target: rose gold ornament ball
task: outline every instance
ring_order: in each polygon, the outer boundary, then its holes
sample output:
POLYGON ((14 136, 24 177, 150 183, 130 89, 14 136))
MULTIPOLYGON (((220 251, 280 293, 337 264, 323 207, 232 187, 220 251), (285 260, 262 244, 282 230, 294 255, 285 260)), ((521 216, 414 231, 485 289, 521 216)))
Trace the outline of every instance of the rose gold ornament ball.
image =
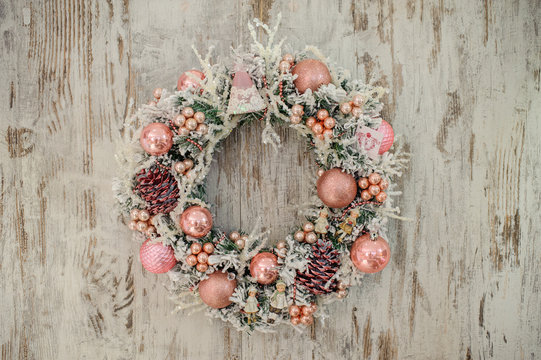
POLYGON ((216 271, 208 276, 209 277, 199 283, 199 292, 201 300, 210 307, 218 309, 226 307, 233 302, 229 299, 233 293, 237 285, 237 281, 233 278, 232 280, 228 278, 228 274, 220 271, 216 271))
POLYGON ((358 185, 361 189, 365 189, 369 187, 369 182, 367 178, 360 178, 358 181, 358 185))
POLYGON ((304 241, 305 235, 304 231, 297 231, 294 235, 294 239, 300 242, 304 241))
POLYGON ((380 175, 377 173, 371 173, 368 178, 369 183, 374 185, 379 183, 381 180, 381 175, 380 175))
POLYGON ((205 79, 205 76, 201 71, 193 69, 185 72, 179 77, 177 84, 177 89, 180 90, 185 90, 189 88, 190 88, 194 89, 199 87, 200 86, 200 82, 197 78, 201 80, 205 79), (188 75, 188 72, 196 77, 196 79, 192 78, 194 77, 188 75))
POLYGON ((199 263, 196 265, 196 269, 200 272, 206 272, 208 269, 208 264, 204 263, 199 263))
POLYGON ((316 119, 314 117, 310 117, 306 119, 306 126, 308 127, 312 127, 316 123, 316 119))
POLYGON ((308 326, 312 325, 313 321, 313 319, 312 315, 302 315, 300 318, 300 322, 304 325, 308 326))
POLYGON ((326 65, 321 61, 313 59, 307 59, 299 62, 292 68, 292 75, 299 75, 294 81, 295 86, 300 93, 304 93, 309 87, 314 93, 321 85, 328 84, 332 81, 330 73, 326 65))
POLYGON ((278 275, 277 262, 277 256, 269 252, 263 252, 258 254, 252 258, 250 265, 250 273, 253 278, 255 278, 258 283, 265 285, 273 283, 277 279, 278 275))
POLYGON ((192 254, 196 255, 200 253, 202 249, 202 248, 201 244, 197 243, 192 243, 190 247, 190 250, 192 254))
POLYGON ((211 213, 206 209, 200 206, 192 206, 183 211, 180 220, 180 226, 183 232, 186 234, 196 238, 200 238, 208 234, 212 227, 213 222, 211 213))
POLYGON ((300 324, 300 317, 296 316, 298 317, 291 317, 290 321, 292 325, 296 326, 300 324))
POLYGON ((289 308, 289 313, 291 317, 296 317, 300 315, 301 311, 300 307, 296 305, 291 305, 289 308))
POLYGON ((317 234, 316 236, 315 232, 308 232, 307 234, 306 232, 305 239, 306 243, 311 244, 312 244, 316 243, 317 239, 317 234))
POLYGON ((206 252, 202 252, 197 255, 197 259, 198 263, 201 263, 206 264, 208 261, 209 256, 208 255, 206 252))
POLYGON ((301 310, 303 316, 304 315, 310 315, 312 314, 312 310, 310 306, 303 306, 301 310))
POLYGON ((357 191, 357 184, 354 177, 350 174, 342 172, 340 168, 334 168, 326 171, 318 180, 316 185, 318 195, 324 204, 332 208, 342 208, 350 204, 355 198, 357 191))
POLYGON ((363 190, 361 193, 361 198, 365 201, 371 200, 372 196, 368 190, 363 190))
POLYGON ((353 263, 360 271, 367 273, 375 273, 383 270, 389 262, 391 254, 389 244, 381 237, 379 237, 375 240, 371 240, 370 235, 366 234, 359 237, 352 246, 350 252, 350 256, 353 263))
POLYGON ((198 263, 197 258, 195 255, 188 255, 186 259, 186 263, 190 266, 194 266, 198 263))
POLYGON ((203 246, 204 253, 205 252, 210 255, 211 254, 212 254, 215 248, 213 244, 209 242, 205 243, 203 246))
POLYGON ((376 200, 379 202, 384 202, 386 200, 387 196, 385 192, 383 191, 379 192, 376 196, 376 200))
POLYGON ((147 153, 151 155, 156 156, 162 155, 168 152, 171 148, 173 144, 173 133, 168 126, 162 123, 151 123, 143 128, 140 137, 140 143, 142 147, 147 153))
POLYGON ((313 231, 315 227, 313 223, 309 222, 306 222, 303 226, 303 231, 305 232, 309 232, 313 231))

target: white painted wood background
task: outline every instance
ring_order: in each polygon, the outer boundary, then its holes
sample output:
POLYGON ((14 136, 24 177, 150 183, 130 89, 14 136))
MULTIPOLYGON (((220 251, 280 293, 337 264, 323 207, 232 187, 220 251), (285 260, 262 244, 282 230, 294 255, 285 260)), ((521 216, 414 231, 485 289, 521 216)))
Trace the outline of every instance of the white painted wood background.
MULTIPOLYGON (((231 1, 57 0, 51 1, 0 0, 0 235, 0 358, 4 359, 541 359, 541 211, 540 80, 541 58, 541 4, 539 0, 508 1, 410 0, 406 1, 244 0, 231 1), (180 72, 198 66, 190 47, 192 43, 201 51, 214 44, 218 55, 227 56, 229 47, 249 43, 246 24, 254 15, 272 23, 280 11, 284 17, 280 33, 296 50, 313 43, 359 78, 389 87, 384 115, 405 141, 413 156, 410 169, 400 183, 405 193, 397 202, 411 222, 391 224, 392 261, 383 273, 369 277, 345 302, 331 306, 332 320, 300 335, 287 327, 275 335, 245 335, 201 315, 170 314, 173 307, 163 286, 166 278, 145 272, 138 261, 138 246, 114 210, 110 179, 115 175, 114 144, 123 118, 132 112, 131 99, 137 106, 149 100, 154 86, 173 87, 180 72)), ((209 193, 215 204, 216 222, 228 230, 249 226, 261 215, 277 241, 298 221, 294 207, 310 196, 309 179, 316 169, 295 134, 281 129, 285 149, 278 153, 260 143, 261 125, 234 132, 225 145, 209 178, 209 193)))

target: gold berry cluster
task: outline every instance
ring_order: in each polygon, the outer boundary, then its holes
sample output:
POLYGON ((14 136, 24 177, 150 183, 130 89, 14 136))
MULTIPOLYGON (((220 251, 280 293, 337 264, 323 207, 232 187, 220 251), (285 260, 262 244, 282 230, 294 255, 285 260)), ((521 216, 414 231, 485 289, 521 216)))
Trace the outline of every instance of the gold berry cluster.
POLYGON ((182 161, 175 162, 174 166, 174 170, 179 174, 185 175, 192 169, 194 164, 192 160, 190 159, 186 159, 182 161))
POLYGON ((341 281, 339 281, 337 285, 338 290, 337 291, 337 297, 340 299, 345 298, 347 295, 347 285, 341 281))
POLYGON ((230 240, 234 242, 237 247, 241 250, 244 248, 246 241, 248 238, 248 236, 246 235, 242 235, 238 232, 236 231, 232 231, 229 236, 230 240))
MULTIPOLYGON (((324 140, 324 138, 332 138, 333 134, 333 129, 337 123, 334 118, 330 117, 329 112, 325 109, 321 109, 316 112, 316 117, 307 117, 305 125, 310 128, 315 136, 321 140, 324 140)), ((304 110, 303 106, 299 104, 292 105, 291 111, 290 122, 293 124, 299 124, 302 120, 302 115, 304 115, 304 110)))
POLYGON ((294 236, 295 240, 300 241, 298 242, 303 242, 303 241, 309 244, 314 244, 317 240, 317 236, 315 232, 314 231, 314 224, 310 222, 306 222, 303 226, 302 230, 295 232, 294 236))
POLYGON ((281 258, 285 258, 287 251, 287 245, 285 241, 282 240, 277 243, 275 252, 277 256, 281 258))
POLYGON ((155 106, 157 105, 157 103, 160 99, 162 95, 162 88, 155 88, 153 92, 153 97, 154 95, 155 100, 150 101, 149 100, 148 105, 155 106))
POLYGON ((172 121, 174 125, 178 127, 178 134, 182 136, 188 136, 191 131, 195 131, 201 135, 204 135, 208 133, 208 126, 204 123, 205 119, 205 114, 202 112, 194 112, 193 108, 187 107, 182 109, 181 113, 174 117, 172 121))
POLYGON ((375 200, 382 203, 386 200, 387 194, 383 191, 388 188, 389 184, 387 180, 381 178, 381 174, 373 173, 368 176, 368 178, 364 177, 358 180, 358 186, 362 189, 361 194, 361 198, 366 201, 368 201, 375 197, 375 200))
POLYGON ((201 272, 206 272, 208 268, 209 262, 208 264, 209 257, 214 251, 214 245, 209 242, 202 245, 199 243, 192 243, 190 247, 191 254, 186 257, 186 263, 190 266, 196 266, 196 269, 201 272))
POLYGON ((292 325, 297 325, 302 324, 308 326, 313 323, 313 315, 317 310, 317 304, 313 303, 307 306, 299 306, 294 304, 289 306, 290 321, 292 325))
POLYGON ((362 95, 358 94, 353 96, 352 101, 346 102, 340 104, 340 111, 345 115, 351 113, 354 117, 358 118, 362 116, 363 112, 362 107, 365 103, 365 99, 362 95))
POLYGON ((130 213, 131 220, 129 224, 129 228, 134 231, 138 231, 148 236, 151 236, 156 233, 156 228, 152 225, 151 220, 150 213, 146 210, 133 209, 130 213))
POLYGON ((285 73, 289 71, 293 65, 294 63, 294 58, 292 54, 287 54, 283 55, 282 59, 279 64, 279 69, 281 73, 285 73))

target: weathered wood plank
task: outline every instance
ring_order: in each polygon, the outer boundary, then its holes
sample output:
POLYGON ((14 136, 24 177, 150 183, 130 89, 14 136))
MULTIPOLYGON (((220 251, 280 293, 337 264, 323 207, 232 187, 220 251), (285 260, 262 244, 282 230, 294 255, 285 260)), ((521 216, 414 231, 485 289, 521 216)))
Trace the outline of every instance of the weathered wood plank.
MULTIPOLYGON (((0 339, 2 359, 133 358, 320 359, 421 359, 425 358, 504 359, 535 359, 541 352, 540 244, 541 153, 540 36, 541 2, 535 1, 466 2, 426 0, 331 1, 240 0, 223 2, 199 1, 89 1, 67 0, 17 2, 0 0, 0 132, 0 293, 0 339), (213 44, 218 55, 227 56, 229 47, 249 44, 246 24, 254 15, 272 23, 280 11, 283 15, 282 34, 295 50, 313 43, 356 76, 389 88, 384 115, 403 136, 413 162, 400 184, 405 192, 397 202, 412 222, 391 224, 393 259, 386 272, 370 277, 345 302, 331 306, 328 319, 302 335, 288 328, 278 334, 246 336, 200 314, 172 314, 163 278, 144 272, 137 257, 138 246, 115 212, 110 187, 115 165, 111 155, 122 119, 150 98, 153 87, 166 85, 172 88, 180 71, 199 66, 190 48, 193 43, 202 53, 213 44)), ((217 223, 228 230, 251 227, 259 216, 277 241, 299 220, 295 206, 310 197, 313 163, 294 133, 280 129, 284 149, 278 153, 260 143, 261 124, 233 132, 218 155, 208 183, 217 223)))

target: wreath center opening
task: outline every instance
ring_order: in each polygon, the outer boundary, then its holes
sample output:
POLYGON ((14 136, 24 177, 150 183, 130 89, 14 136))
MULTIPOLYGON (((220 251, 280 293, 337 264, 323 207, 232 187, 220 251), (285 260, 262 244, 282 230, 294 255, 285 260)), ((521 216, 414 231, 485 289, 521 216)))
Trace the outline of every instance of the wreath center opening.
POLYGON ((313 154, 308 150, 305 140, 299 137, 295 131, 284 126, 275 127, 282 141, 282 146, 275 152, 272 146, 261 143, 261 133, 264 127, 264 122, 255 120, 234 129, 224 141, 219 151, 215 152, 215 159, 207 178, 207 201, 213 205, 216 226, 225 230, 242 229, 251 230, 259 219, 262 230, 270 230, 271 243, 286 237, 289 232, 302 218, 297 214, 303 204, 308 202, 313 192, 317 169, 313 154))

